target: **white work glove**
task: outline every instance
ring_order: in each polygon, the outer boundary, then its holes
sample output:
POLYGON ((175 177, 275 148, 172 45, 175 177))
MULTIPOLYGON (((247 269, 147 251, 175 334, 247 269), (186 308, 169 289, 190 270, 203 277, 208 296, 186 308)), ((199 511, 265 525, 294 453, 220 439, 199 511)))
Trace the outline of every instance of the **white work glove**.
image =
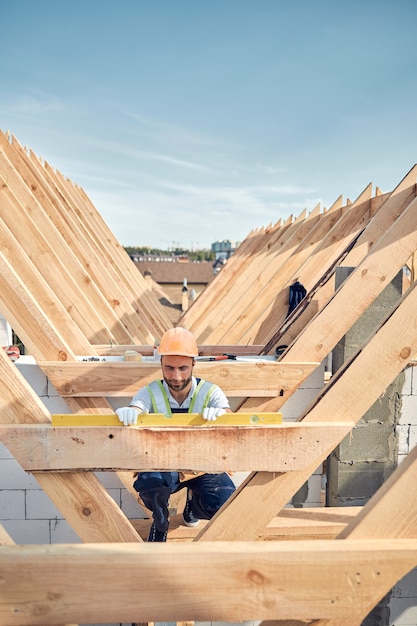
POLYGON ((125 426, 134 425, 136 424, 138 415, 138 411, 134 408, 130 407, 124 407, 116 410, 116 413, 119 419, 125 426))
POLYGON ((218 418, 217 417, 226 413, 224 409, 212 407, 207 407, 203 409, 203 413, 202 415, 205 420, 210 421, 214 421, 218 418))

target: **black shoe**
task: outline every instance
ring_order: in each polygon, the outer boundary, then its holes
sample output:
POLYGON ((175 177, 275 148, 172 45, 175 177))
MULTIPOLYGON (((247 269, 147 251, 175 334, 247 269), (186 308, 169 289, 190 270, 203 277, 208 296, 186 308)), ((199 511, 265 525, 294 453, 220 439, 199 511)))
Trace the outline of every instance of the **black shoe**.
POLYGON ((183 513, 183 520, 185 525, 189 527, 195 527, 199 525, 200 520, 195 517, 191 509, 191 502, 192 492, 187 488, 187 497, 185 507, 183 513))
POLYGON ((167 531, 161 531, 157 529, 155 522, 153 522, 150 529, 148 537, 147 542, 166 542, 167 540, 167 531))

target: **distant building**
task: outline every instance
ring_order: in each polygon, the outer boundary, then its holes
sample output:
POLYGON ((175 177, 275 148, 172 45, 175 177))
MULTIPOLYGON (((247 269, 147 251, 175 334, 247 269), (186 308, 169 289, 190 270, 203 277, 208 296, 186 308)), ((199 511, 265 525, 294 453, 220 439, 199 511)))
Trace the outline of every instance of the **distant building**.
POLYGON ((184 309, 184 292, 188 295, 189 305, 202 293, 207 285, 222 268, 234 250, 230 241, 213 243, 210 250, 215 252, 215 261, 192 261, 187 254, 177 255, 173 253, 167 253, 162 255, 147 253, 131 253, 130 258, 134 261, 144 278, 148 280, 151 289, 156 290, 155 282, 160 290, 160 302, 173 310, 169 312, 174 322, 177 315, 175 309, 184 309))
POLYGON ((238 244, 233 244, 228 240, 224 240, 222 241, 217 241, 211 245, 211 250, 215 255, 215 260, 222 259, 228 260, 238 246, 238 244))
POLYGON ((157 254, 145 253, 130 253, 130 257, 133 261, 137 263, 142 262, 153 262, 151 261, 160 262, 176 262, 177 258, 174 253, 169 253, 161 255, 157 254))
MULTIPOLYGON (((197 262, 191 262, 189 258, 183 255, 179 258, 173 256, 168 258, 160 257, 149 260, 134 260, 140 272, 149 282, 150 288, 155 290, 155 282, 161 291, 158 295, 161 304, 166 305, 168 315, 175 323, 182 310, 186 310, 184 303, 184 286, 191 304, 205 288, 215 274, 212 262, 205 261, 197 262)), ((153 255, 137 255, 141 256, 155 256, 153 255)))

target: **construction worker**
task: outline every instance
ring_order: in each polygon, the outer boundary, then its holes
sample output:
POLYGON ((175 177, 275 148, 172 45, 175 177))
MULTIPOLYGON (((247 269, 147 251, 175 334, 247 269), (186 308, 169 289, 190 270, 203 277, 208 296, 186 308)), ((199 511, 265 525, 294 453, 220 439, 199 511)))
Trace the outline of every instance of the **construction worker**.
MULTIPOLYGON (((158 350, 161 360, 163 379, 155 381, 139 390, 133 398, 129 406, 115 410, 120 420, 125 426, 136 424, 139 413, 201 413, 205 420, 214 421, 220 415, 231 411, 228 400, 223 391, 216 385, 194 377, 192 373, 198 351, 196 340, 191 332, 181 327, 177 327, 169 330, 162 336, 158 350)), ((139 472, 133 486, 140 496, 145 506, 152 511, 153 520, 148 537, 148 542, 166 542, 169 523, 169 512, 168 507, 170 495, 184 488, 188 489, 183 516, 184 524, 191 527, 198 526, 200 519, 211 519, 235 490, 235 486, 228 473, 209 473, 157 472, 139 472)))

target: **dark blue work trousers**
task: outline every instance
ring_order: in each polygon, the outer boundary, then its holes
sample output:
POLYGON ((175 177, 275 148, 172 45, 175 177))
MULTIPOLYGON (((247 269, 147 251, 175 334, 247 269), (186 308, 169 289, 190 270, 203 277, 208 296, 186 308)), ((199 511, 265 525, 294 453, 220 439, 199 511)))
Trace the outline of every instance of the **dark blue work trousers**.
POLYGON ((235 485, 227 473, 213 474, 205 474, 180 482, 178 472, 145 472, 138 475, 133 485, 135 489, 139 494, 145 506, 152 511, 154 521, 158 531, 167 531, 169 524, 169 512, 168 507, 170 495, 186 487, 192 491, 192 497, 190 501, 191 510, 195 517, 202 519, 211 519, 235 490, 235 485))

